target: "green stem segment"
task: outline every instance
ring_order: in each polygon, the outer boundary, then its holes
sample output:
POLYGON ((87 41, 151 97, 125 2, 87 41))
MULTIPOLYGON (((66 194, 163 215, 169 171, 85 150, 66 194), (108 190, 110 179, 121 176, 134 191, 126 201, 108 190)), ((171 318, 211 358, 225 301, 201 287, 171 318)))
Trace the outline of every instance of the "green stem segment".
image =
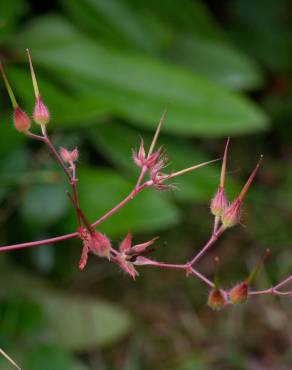
POLYGON ((38 86, 37 81, 34 70, 30 53, 29 49, 26 49, 26 50, 28 57, 30 69, 31 75, 35 96, 37 99, 40 95, 39 89, 38 86))
POLYGON ((7 77, 5 73, 1 61, 0 64, 0 68, 3 79, 8 93, 12 104, 13 109, 15 109, 19 106, 17 102, 14 94, 7 77))

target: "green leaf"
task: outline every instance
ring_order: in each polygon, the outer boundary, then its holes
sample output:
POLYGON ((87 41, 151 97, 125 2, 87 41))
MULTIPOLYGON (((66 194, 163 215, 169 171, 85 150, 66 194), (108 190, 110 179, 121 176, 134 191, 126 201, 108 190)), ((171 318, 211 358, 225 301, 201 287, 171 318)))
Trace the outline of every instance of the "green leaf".
MULTIPOLYGON (((2 271, 3 281, 9 281, 9 290, 11 294, 21 294, 31 299, 38 304, 44 314, 45 325, 42 333, 47 343, 52 343, 63 349, 70 351, 86 352, 101 347, 112 344, 128 333, 132 325, 132 319, 130 315, 117 305, 96 299, 84 297, 74 294, 67 294, 63 292, 58 292, 48 288, 47 284, 42 280, 20 270, 13 268, 13 275, 6 263, 2 271)), ((5 287, 0 290, 1 297, 6 296, 7 290, 5 287)))
POLYGON ((23 220, 28 225, 32 225, 35 227, 47 226, 57 222, 66 214, 70 204, 65 192, 65 186, 61 184, 56 185, 50 184, 38 184, 30 187, 26 193, 21 205, 20 209, 23 220))
POLYGON ((116 0, 81 0, 77 3, 69 0, 62 0, 61 2, 67 12, 80 27, 102 38, 111 44, 119 48, 126 47, 133 47, 142 50, 146 50, 150 51, 157 48, 158 40, 155 39, 155 34, 151 33, 148 23, 124 1, 116 0))
POLYGON ((118 340, 128 332, 131 326, 131 320, 128 314, 116 306, 96 300, 73 296, 68 296, 53 294, 44 294, 41 300, 49 325, 50 337, 63 347, 75 351, 89 351, 99 346, 106 346, 118 340))
POLYGON ((24 135, 19 132, 14 128, 12 118, 12 113, 8 114, 1 115, 0 124, 0 151, 1 155, 6 152, 18 147, 25 139, 24 135))
POLYGON ((262 78, 260 70, 254 62, 243 53, 237 50, 226 42, 215 40, 207 40, 196 37, 188 37, 178 35, 177 39, 167 51, 167 55, 171 57, 173 61, 190 68, 195 73, 226 86, 236 89, 249 89, 259 87, 262 83, 262 78))
POLYGON ((35 63, 60 76, 63 81, 77 92, 87 97, 91 96, 106 104, 112 104, 113 110, 121 116, 129 119, 142 126, 153 128, 167 104, 169 112, 168 123, 165 129, 171 132, 190 135, 212 136, 233 135, 257 131, 266 128, 266 117, 258 108, 241 96, 209 81, 199 77, 182 68, 168 63, 164 63, 154 58, 134 53, 118 51, 107 48, 84 37, 73 29, 71 41, 67 34, 66 41, 51 45, 56 36, 53 32, 52 41, 48 40, 49 36, 45 34, 46 43, 41 36, 50 28, 54 29, 56 23, 67 23, 59 18, 41 18, 26 28, 11 42, 18 47, 30 45, 35 63))
POLYGON ((27 175, 27 172, 29 168, 29 156, 27 151, 24 148, 20 147, 18 149, 10 151, 5 152, 1 154, 0 165, 0 188, 3 193, 1 194, 5 197, 6 191, 10 191, 12 186, 18 185, 24 180, 27 175))
POLYGON ((18 296, 7 297, 1 300, 0 310, 1 316, 1 334, 8 337, 15 338, 15 336, 19 336, 30 335, 41 330, 44 325, 44 319, 41 308, 38 303, 24 296, 18 296))
POLYGON ((27 9, 28 5, 27 4, 24 0, 11 0, 7 1, 1 1, 0 4, 0 42, 12 31, 16 24, 18 20, 23 14, 27 9))
POLYGON ((142 13, 146 19, 157 17, 161 23, 163 23, 165 27, 172 29, 175 33, 178 31, 186 34, 188 33, 199 36, 205 39, 223 39, 224 37, 222 30, 210 13, 203 1, 197 0, 180 0, 179 2, 172 0, 161 0, 158 2, 155 0, 142 0, 138 2, 134 0, 123 0, 135 8, 137 12, 142 13), (145 6, 140 6, 142 2, 145 6))
MULTIPOLYGON (((107 233, 111 236, 116 236, 130 231, 134 232, 151 231, 151 232, 172 226, 178 222, 180 218, 180 213, 167 199, 165 194, 157 193, 150 189, 146 189, 134 199, 107 220, 102 223, 99 228, 107 233)), ((113 170, 100 168, 96 169, 90 168, 81 168, 78 175, 79 183, 80 205, 84 212, 88 217, 90 221, 94 221, 112 208, 128 195, 133 188, 134 184, 117 174, 113 170)))
POLYGON ((55 370, 59 369, 66 370, 72 370, 72 359, 69 353, 60 348, 56 346, 47 345, 43 345, 35 348, 27 357, 25 364, 25 369, 30 370, 40 370, 38 369, 47 370, 55 370))
POLYGON ((231 23, 229 27, 230 34, 240 47, 256 57, 267 67, 272 70, 278 72, 289 72, 291 69, 292 47, 292 34, 291 21, 290 17, 285 17, 287 4, 289 3, 285 0, 267 0, 264 2, 261 0, 257 0, 250 2, 243 0, 233 0, 230 4, 231 23))
POLYGON ((178 2, 172 0, 152 1, 147 0, 144 7, 132 0, 122 0, 127 4, 131 3, 131 7, 135 7, 136 15, 147 21, 150 29, 148 33, 152 34, 153 39, 157 40, 161 39, 163 33, 167 34, 167 38, 161 48, 156 54, 169 57, 174 61, 184 66, 188 67, 197 74, 235 89, 245 89, 257 87, 261 84, 262 80, 259 68, 252 59, 240 51, 227 39, 214 18, 210 13, 206 5, 201 1, 195 1, 185 0, 178 2), (155 28, 155 20, 157 24, 155 28))

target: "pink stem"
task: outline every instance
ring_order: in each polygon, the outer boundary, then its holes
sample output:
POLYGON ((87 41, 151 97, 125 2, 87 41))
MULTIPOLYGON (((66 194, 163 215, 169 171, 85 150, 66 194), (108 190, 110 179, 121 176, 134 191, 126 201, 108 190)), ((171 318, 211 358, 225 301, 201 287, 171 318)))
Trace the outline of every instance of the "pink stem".
POLYGON ((185 273, 190 273, 196 276, 202 281, 210 287, 213 288, 214 286, 214 284, 202 274, 195 269, 194 268, 190 268, 188 264, 175 264, 165 263, 157 261, 151 261, 152 263, 149 262, 146 266, 151 266, 160 268, 165 269, 163 268, 170 269, 184 270, 187 272, 185 273))
POLYGON ((191 272, 195 275, 201 280, 207 284, 210 288, 214 288, 215 286, 215 284, 208 279, 202 274, 197 271, 196 269, 192 268, 191 267, 191 272))
POLYGON ((252 291, 248 293, 251 295, 257 295, 266 294, 285 295, 292 295, 292 289, 291 291, 283 292, 279 291, 278 289, 282 287, 291 281, 292 281, 292 275, 289 276, 281 282, 274 286, 268 289, 256 291, 252 291))
POLYGON ((48 147, 56 161, 57 161, 62 168, 70 183, 71 185, 72 178, 70 172, 56 150, 55 149, 50 140, 47 134, 47 133, 46 129, 44 125, 42 125, 43 139, 43 140, 48 147))
POLYGON ((59 242, 74 238, 79 236, 78 232, 73 232, 75 233, 71 233, 60 236, 42 240, 38 241, 22 243, 12 245, 8 246, 0 247, 0 252, 3 252, 15 250, 27 248, 40 246, 59 242))
POLYGON ((191 266, 195 264, 208 250, 217 240, 220 235, 224 232, 224 228, 222 226, 217 232, 212 234, 211 238, 209 240, 205 245, 193 258, 189 263, 188 261, 188 265, 191 266))
MULTIPOLYGON (((73 238, 79 237, 79 232, 72 232, 74 233, 64 234, 64 235, 38 241, 22 243, 0 247, 0 252, 3 252, 15 250, 27 248, 40 246, 48 244, 56 243, 73 238)), ((95 222, 90 226, 94 227, 102 222, 107 218, 120 209, 124 205, 131 200, 141 191, 145 188, 151 186, 151 184, 147 182, 139 186, 139 184, 142 180, 145 173, 145 170, 141 172, 136 185, 132 192, 123 200, 116 206, 95 222), (144 172, 144 174, 141 173, 144 172)))
POLYGON ((145 182, 144 184, 140 185, 145 173, 145 168, 144 170, 142 169, 136 184, 134 188, 126 198, 125 198, 113 208, 97 220, 92 224, 92 227, 95 227, 106 219, 108 218, 116 212, 135 197, 136 195, 144 189, 150 186, 151 186, 151 182, 145 182))
POLYGON ((274 285, 274 289, 277 289, 283 286, 284 284, 285 286, 288 282, 292 281, 292 275, 291 275, 285 279, 281 282, 279 283, 275 286, 274 285))

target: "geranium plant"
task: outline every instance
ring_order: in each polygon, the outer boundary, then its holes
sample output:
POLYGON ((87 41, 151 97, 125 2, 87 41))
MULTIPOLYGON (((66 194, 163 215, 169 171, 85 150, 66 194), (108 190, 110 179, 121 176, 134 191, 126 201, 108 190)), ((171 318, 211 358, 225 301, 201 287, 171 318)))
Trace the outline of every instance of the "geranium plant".
POLYGON ((276 285, 263 290, 254 290, 250 287, 252 282, 268 253, 266 252, 247 278, 244 279, 229 290, 222 289, 217 278, 212 281, 198 270, 198 264, 201 259, 221 236, 229 229, 240 223, 241 206, 245 196, 260 166, 263 157, 261 157, 237 197, 233 201, 228 202, 224 189, 228 152, 229 138, 226 143, 223 157, 173 172, 166 172, 167 156, 165 149, 157 147, 158 139, 165 116, 163 115, 158 125, 150 146, 147 151, 142 138, 138 150, 133 150, 132 157, 134 163, 139 169, 137 180, 131 192, 116 205, 101 217, 93 222, 89 221, 80 204, 78 194, 78 181, 77 168, 79 152, 77 148, 69 149, 62 147, 56 149, 51 141, 46 128, 50 118, 48 109, 42 100, 29 51, 27 50, 30 69, 35 97, 35 105, 33 111, 32 120, 36 124, 37 132, 32 131, 31 119, 19 106, 2 65, 0 66, 2 75, 13 107, 13 119, 16 130, 30 138, 44 143, 64 173, 71 189, 67 194, 76 215, 76 230, 70 233, 43 240, 23 243, 1 247, 0 251, 2 252, 35 247, 47 244, 51 244, 74 238, 79 238, 82 246, 79 267, 82 271, 86 266, 89 255, 105 258, 111 263, 118 265, 125 273, 135 280, 138 275, 138 269, 147 266, 165 269, 175 269, 180 270, 187 276, 194 276, 207 286, 210 291, 208 298, 208 305, 213 309, 219 310, 229 305, 244 303, 249 297, 266 294, 282 296, 292 296, 292 291, 284 288, 292 279, 292 275, 287 277, 276 285), (117 248, 112 244, 109 238, 98 230, 98 226, 128 203, 137 197, 139 193, 149 188, 159 191, 175 189, 175 186, 171 183, 172 179, 210 164, 222 159, 222 163, 218 187, 211 202, 210 210, 214 218, 212 233, 207 243, 186 262, 182 264, 168 263, 155 260, 149 255, 157 242, 157 238, 137 244, 133 243, 132 233, 128 233, 117 248))

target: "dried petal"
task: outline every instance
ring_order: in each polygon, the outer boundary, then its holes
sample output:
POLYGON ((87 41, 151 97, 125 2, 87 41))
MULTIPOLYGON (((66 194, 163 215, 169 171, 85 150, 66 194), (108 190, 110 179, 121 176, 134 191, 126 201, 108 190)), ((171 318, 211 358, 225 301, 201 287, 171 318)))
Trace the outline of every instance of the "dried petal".
POLYGON ((138 276, 138 273, 135 268, 132 262, 126 260, 126 256, 122 254, 120 254, 115 257, 115 261, 118 263, 122 270, 126 272, 128 274, 135 280, 136 276, 138 276))
POLYGON ((132 243, 132 237, 131 233, 128 233, 121 243, 120 242, 119 248, 121 252, 126 253, 129 251, 130 251, 132 243))
POLYGON ((91 234, 91 236, 90 251, 100 257, 104 257, 110 259, 110 254, 111 244, 108 238, 104 235, 94 230, 91 234))
POLYGON ((151 245, 159 238, 157 236, 149 241, 140 244, 134 245, 131 249, 131 254, 140 254, 142 253, 151 245))
POLYGON ((79 263, 79 269, 82 270, 83 270, 87 263, 88 257, 89 249, 86 243, 83 243, 83 247, 82 252, 79 263))
POLYGON ((82 242, 83 247, 81 257, 79 262, 79 266, 80 270, 83 270, 87 263, 88 258, 88 254, 90 249, 91 238, 90 234, 86 228, 81 227, 79 228, 78 229, 79 235, 82 242))

